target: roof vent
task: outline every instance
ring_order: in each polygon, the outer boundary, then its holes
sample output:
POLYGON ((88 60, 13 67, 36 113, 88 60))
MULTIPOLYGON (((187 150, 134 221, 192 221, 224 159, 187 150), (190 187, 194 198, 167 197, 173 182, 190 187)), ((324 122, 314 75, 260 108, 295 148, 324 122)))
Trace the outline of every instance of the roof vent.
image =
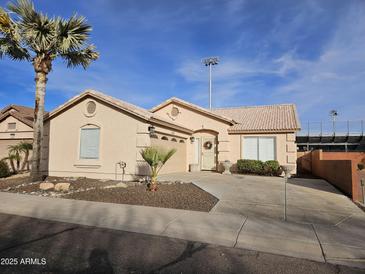
POLYGON ((95 102, 91 100, 86 103, 85 116, 90 117, 94 116, 96 112, 96 108, 97 106, 95 102))
POLYGON ((91 101, 87 103, 87 113, 91 115, 95 113, 96 109, 96 103, 92 101, 91 101))

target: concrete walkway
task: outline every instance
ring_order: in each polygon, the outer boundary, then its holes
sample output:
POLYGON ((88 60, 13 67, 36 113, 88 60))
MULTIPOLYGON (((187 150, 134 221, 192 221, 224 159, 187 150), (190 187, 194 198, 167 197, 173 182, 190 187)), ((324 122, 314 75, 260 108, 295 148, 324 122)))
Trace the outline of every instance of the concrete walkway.
MULTIPOLYGON (((257 215, 244 216, 243 214, 220 212, 218 204, 213 213, 207 213, 139 206, 124 205, 41 197, 28 195, 5 193, 0 193, 0 212, 5 213, 51 220, 148 234, 165 236, 203 242, 225 246, 243 248, 309 259, 317 261, 344 264, 365 268, 365 215, 354 209, 353 213, 336 225, 301 223, 291 221, 285 222, 277 218, 264 217, 257 215)), ((228 197, 230 191, 215 180, 221 181, 222 175, 210 177, 215 181, 211 183, 218 198, 228 197)), ((203 183, 197 177, 197 183, 202 187, 203 183)))

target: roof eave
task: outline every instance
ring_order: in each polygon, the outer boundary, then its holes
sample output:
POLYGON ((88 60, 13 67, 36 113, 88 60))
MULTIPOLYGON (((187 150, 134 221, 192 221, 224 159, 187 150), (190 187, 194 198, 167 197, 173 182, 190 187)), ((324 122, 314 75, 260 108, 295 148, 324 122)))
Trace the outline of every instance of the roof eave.
POLYGON ((33 121, 31 121, 22 117, 18 114, 17 113, 13 113, 9 111, 10 112, 6 112, 1 115, 0 116, 0 122, 7 118, 7 117, 11 116, 21 122, 32 128, 33 128, 33 121))
POLYGON ((45 118, 48 120, 57 115, 61 112, 68 107, 89 96, 99 100, 113 106, 133 115, 138 117, 144 120, 148 121, 150 117, 141 114, 133 111, 127 108, 121 106, 101 96, 95 93, 90 90, 86 90, 85 92, 72 98, 64 104, 56 108, 56 109, 49 113, 48 117, 45 118))
POLYGON ((194 106, 193 104, 189 104, 180 99, 173 97, 150 109, 151 112, 155 112, 172 103, 180 104, 181 105, 188 108, 207 115, 215 118, 219 120, 224 121, 232 125, 235 124, 237 124, 237 122, 232 119, 227 118, 220 115, 218 115, 208 110, 206 110, 198 106, 194 106))
POLYGON ((228 129, 228 133, 233 134, 266 134, 285 133, 294 133, 300 130, 301 129, 296 128, 294 129, 274 129, 256 130, 236 130, 228 129))
POLYGON ((153 124, 155 124, 168 127, 185 133, 190 134, 188 135, 193 134, 194 131, 191 129, 184 127, 171 123, 167 122, 168 121, 161 120, 155 117, 152 117, 148 120, 153 124))

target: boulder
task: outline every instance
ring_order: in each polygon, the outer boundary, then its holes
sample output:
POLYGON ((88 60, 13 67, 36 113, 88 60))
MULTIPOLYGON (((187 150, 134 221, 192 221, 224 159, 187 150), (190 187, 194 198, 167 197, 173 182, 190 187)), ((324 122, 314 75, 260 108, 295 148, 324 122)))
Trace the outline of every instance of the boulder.
POLYGON ((55 188, 55 191, 68 191, 70 186, 70 183, 57 183, 54 188, 55 188))
POLYGON ((52 183, 46 182, 44 182, 40 184, 39 188, 42 190, 50 190, 54 188, 56 186, 52 183))
POLYGON ((109 189, 118 187, 115 185, 111 185, 103 187, 105 189, 109 189))
POLYGON ((119 183, 118 184, 117 182, 116 187, 127 188, 128 186, 128 185, 122 182, 119 183))

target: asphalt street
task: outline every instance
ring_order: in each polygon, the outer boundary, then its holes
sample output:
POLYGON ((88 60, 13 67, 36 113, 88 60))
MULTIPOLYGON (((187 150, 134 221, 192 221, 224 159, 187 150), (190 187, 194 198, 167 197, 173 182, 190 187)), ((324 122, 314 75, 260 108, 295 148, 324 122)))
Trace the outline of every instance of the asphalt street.
POLYGON ((228 248, 200 243, 170 238, 91 227, 43 220, 12 215, 0 214, 0 273, 158 273, 297 273, 364 273, 364 270, 283 256, 241 249, 228 248))

